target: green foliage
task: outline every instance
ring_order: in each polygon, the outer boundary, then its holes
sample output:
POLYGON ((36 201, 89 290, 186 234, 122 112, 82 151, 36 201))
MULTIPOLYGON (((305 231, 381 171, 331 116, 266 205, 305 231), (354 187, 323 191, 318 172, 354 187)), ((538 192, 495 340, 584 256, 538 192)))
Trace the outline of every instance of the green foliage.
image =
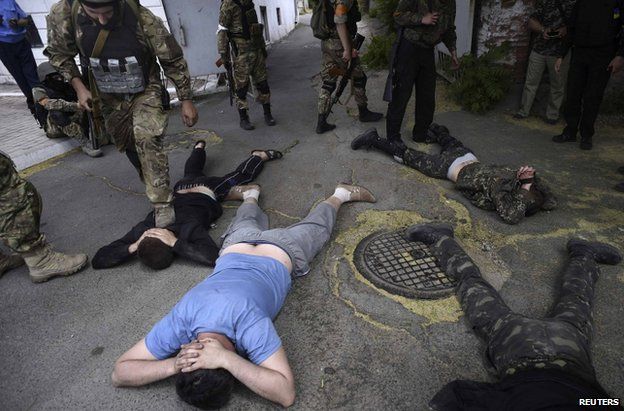
POLYGON ((394 19, 393 15, 398 5, 399 0, 376 0, 374 7, 370 9, 369 13, 370 17, 377 18, 382 22, 389 32, 395 32, 396 30, 394 19))
POLYGON ((389 60, 393 42, 394 42, 396 35, 392 33, 393 34, 384 34, 373 36, 365 54, 361 58, 362 62, 368 67, 372 69, 383 69, 389 67, 389 60))
POLYGON ((469 112, 484 113, 492 108, 506 96, 512 82, 512 77, 509 68, 498 62, 504 60, 510 50, 510 46, 507 42, 502 45, 494 48, 481 56, 467 55, 461 58, 462 73, 458 80, 450 86, 450 95, 469 112))

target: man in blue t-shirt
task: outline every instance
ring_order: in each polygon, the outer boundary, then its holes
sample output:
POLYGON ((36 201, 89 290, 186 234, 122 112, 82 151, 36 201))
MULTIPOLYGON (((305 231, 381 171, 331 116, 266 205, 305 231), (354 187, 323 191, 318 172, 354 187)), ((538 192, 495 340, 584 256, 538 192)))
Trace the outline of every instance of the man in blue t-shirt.
POLYGON ((30 22, 29 16, 24 12, 14 0, 0 0, 0 59, 13 77, 23 93, 26 97, 28 106, 34 116, 35 104, 32 93, 32 88, 39 84, 37 72, 37 66, 31 49, 31 45, 26 38, 26 28, 30 22))
POLYGON ((282 306, 291 287, 291 278, 308 274, 310 262, 330 238, 338 210, 343 203, 356 201, 375 202, 374 196, 363 187, 339 184, 332 196, 315 207, 304 220, 284 229, 269 229, 268 218, 257 204, 259 190, 257 186, 240 186, 243 203, 223 236, 223 244, 213 274, 185 294, 169 313, 140 341, 117 360, 112 376, 113 384, 117 386, 140 386, 178 374, 176 389, 181 398, 192 405, 202 408, 221 408, 229 399, 235 378, 260 395, 285 407, 292 405, 295 397, 293 376, 284 350, 273 323, 282 306))

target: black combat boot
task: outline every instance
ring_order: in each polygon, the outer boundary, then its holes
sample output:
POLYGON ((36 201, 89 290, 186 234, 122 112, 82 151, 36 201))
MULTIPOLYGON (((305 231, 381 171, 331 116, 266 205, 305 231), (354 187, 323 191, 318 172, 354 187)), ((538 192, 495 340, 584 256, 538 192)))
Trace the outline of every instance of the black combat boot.
POLYGON ((453 227, 451 225, 444 223, 431 223, 427 224, 420 224, 409 227, 406 231, 406 237, 409 241, 416 242, 421 242, 429 245, 434 243, 444 236, 453 237, 454 235, 453 227))
POLYGON ((576 140, 576 135, 572 136, 567 130, 564 130, 561 134, 554 136, 552 139, 553 142, 558 143, 575 142, 576 140))
POLYGON ((371 128, 366 131, 354 139, 351 143, 351 147, 353 150, 357 150, 362 147, 371 148, 375 148, 400 159, 402 159, 405 149, 405 145, 400 142, 401 144, 397 142, 382 138, 378 134, 377 130, 375 128, 371 128))
POLYGON ((577 238, 573 238, 568 241, 567 246, 568 253, 571 257, 578 256, 588 256, 594 259, 598 263, 602 264, 615 265, 619 264, 622 260, 622 256, 616 248, 607 244, 596 242, 591 242, 577 238))
POLYGON ((269 103, 265 103, 267 104, 263 104, 264 116, 265 122, 268 126, 272 126, 276 125, 276 122, 272 115, 271 111, 271 107, 269 103))
POLYGON ((363 106, 358 106, 359 114, 359 121, 362 122, 376 122, 382 119, 383 118, 383 114, 382 113, 374 112, 370 111, 366 105, 361 105, 363 106))
POLYGON ((319 114, 317 123, 316 132, 318 134, 322 134, 328 131, 330 131, 336 128, 336 125, 327 123, 327 120, 328 114, 319 114))
POLYGON ((592 137, 587 138, 583 137, 581 137, 580 144, 580 149, 585 150, 591 150, 593 147, 593 141, 592 137))
POLYGON ((244 109, 239 109, 240 123, 240 127, 245 130, 254 130, 255 128, 250 122, 248 114, 248 110, 244 109))

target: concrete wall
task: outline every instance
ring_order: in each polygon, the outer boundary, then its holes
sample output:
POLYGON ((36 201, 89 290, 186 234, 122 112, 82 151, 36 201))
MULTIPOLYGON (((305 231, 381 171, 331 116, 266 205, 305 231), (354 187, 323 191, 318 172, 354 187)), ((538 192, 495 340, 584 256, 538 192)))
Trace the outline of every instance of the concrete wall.
MULTIPOLYGON (((44 44, 47 44, 47 28, 45 16, 49 13, 50 7, 58 1, 55 0, 16 0, 23 10, 31 15, 35 24, 39 31, 40 36, 44 44)), ((149 9, 156 15, 161 18, 166 22, 166 15, 161 0, 141 0, 141 4, 149 9)), ((8 82, 14 83, 12 78, 4 66, 0 62, 0 84, 8 82)), ((47 60, 43 55, 44 47, 40 48, 33 48, 33 54, 38 64, 47 60)))

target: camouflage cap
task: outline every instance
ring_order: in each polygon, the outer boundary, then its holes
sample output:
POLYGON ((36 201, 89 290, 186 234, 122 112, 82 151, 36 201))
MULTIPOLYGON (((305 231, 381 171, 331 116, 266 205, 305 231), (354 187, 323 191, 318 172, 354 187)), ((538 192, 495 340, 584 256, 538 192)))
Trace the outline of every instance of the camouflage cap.
POLYGON ((37 68, 37 72, 40 83, 44 81, 48 75, 55 73, 57 73, 57 71, 48 61, 41 63, 37 68))
POLYGON ((116 4, 117 3, 121 1, 122 0, 79 0, 80 3, 88 6, 89 7, 96 8, 103 7, 116 4))

